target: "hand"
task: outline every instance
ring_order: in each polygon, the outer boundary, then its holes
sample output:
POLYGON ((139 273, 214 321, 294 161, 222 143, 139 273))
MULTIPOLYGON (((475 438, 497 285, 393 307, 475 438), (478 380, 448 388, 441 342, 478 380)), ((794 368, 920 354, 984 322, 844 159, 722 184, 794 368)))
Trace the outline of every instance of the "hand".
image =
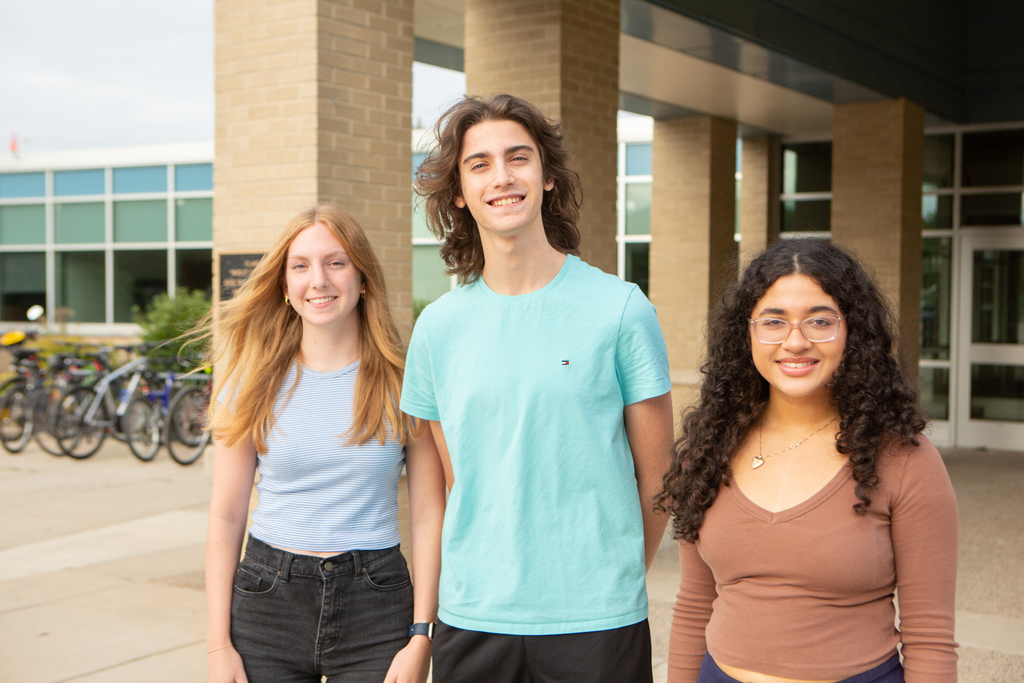
POLYGON ((248 683, 241 657, 234 647, 227 647, 208 654, 208 683, 248 683))
POLYGON ((429 670, 431 651, 431 642, 426 636, 417 635, 412 637, 407 645, 396 654, 387 673, 384 683, 422 683, 426 681, 429 670))

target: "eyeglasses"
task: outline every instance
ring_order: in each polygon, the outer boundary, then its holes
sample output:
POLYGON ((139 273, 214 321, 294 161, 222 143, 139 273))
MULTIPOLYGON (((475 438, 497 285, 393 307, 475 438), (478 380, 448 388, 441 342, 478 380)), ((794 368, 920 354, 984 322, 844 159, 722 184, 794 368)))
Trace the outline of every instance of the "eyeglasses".
POLYGON ((761 342, 767 344, 780 344, 786 341, 793 328, 798 328, 805 339, 813 343, 822 343, 834 340, 838 334, 839 322, 845 316, 816 316, 804 320, 797 325, 781 318, 764 318, 750 320, 756 338, 761 342))

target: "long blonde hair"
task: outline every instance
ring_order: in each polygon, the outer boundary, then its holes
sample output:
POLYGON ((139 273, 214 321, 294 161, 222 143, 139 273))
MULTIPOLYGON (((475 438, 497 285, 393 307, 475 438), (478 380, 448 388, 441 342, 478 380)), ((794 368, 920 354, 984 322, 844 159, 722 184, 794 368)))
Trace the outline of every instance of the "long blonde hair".
POLYGON ((302 319, 284 302, 283 289, 288 249, 297 234, 318 222, 334 233, 364 280, 365 297, 356 304, 360 322, 360 365, 356 386, 352 427, 345 436, 350 443, 361 444, 373 437, 382 444, 390 436, 403 443, 418 430, 418 422, 398 410, 405 354, 389 308, 384 274, 366 235, 349 211, 336 204, 322 204, 303 211, 290 221, 273 246, 266 253, 233 299, 220 302, 215 317, 212 312, 200 327, 196 336, 212 336, 211 362, 223 364, 215 375, 214 396, 227 396, 226 402, 211 401, 210 425, 215 436, 231 445, 247 438, 261 455, 266 453, 266 437, 274 422, 273 409, 280 389, 299 352, 302 332, 302 319))

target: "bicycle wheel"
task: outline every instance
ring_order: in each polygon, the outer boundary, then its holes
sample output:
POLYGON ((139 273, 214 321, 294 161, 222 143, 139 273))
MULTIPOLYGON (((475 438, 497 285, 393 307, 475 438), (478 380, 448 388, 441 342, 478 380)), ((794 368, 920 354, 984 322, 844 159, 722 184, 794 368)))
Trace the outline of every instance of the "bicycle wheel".
POLYGON ((16 454, 22 451, 30 439, 32 431, 32 413, 29 402, 28 393, 24 382, 15 381, 8 384, 0 394, 0 443, 9 453, 16 454))
POLYGON ((128 405, 123 420, 124 431, 129 446, 133 454, 143 461, 149 461, 154 458, 159 448, 163 429, 160 406, 146 398, 138 397, 131 400, 128 405))
MULTIPOLYGON (((97 396, 93 390, 87 387, 75 386, 66 391, 60 405, 60 416, 57 431, 57 441, 64 453, 76 459, 85 459, 96 453, 106 437, 106 428, 92 424, 86 424, 85 418, 91 405, 97 396)), ((101 402, 93 417, 93 422, 105 422, 107 418, 106 407, 101 402)))
POLYGON ((59 456, 65 455, 56 437, 56 425, 58 418, 58 409, 62 392, 58 389, 51 387, 44 387, 33 392, 33 427, 32 436, 43 450, 52 455, 59 456))
POLYGON ((169 406, 166 440, 169 453, 176 462, 182 465, 188 465, 199 459, 210 440, 210 432, 204 429, 208 402, 207 394, 196 387, 186 387, 174 395, 169 406))

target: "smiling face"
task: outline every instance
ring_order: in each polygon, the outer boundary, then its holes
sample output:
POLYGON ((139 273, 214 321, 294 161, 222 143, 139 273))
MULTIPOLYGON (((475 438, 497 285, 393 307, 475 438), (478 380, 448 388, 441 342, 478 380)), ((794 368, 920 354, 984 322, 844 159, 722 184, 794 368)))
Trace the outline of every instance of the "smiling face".
MULTIPOLYGON (((827 385, 842 361, 847 334, 846 321, 841 319, 835 339, 827 342, 812 343, 805 338, 798 328, 792 328, 782 344, 764 344, 757 339, 751 326, 749 331, 754 364, 769 384, 771 396, 780 394, 790 399, 803 399, 828 402, 830 398, 827 385)), ((837 303, 810 277, 799 273, 779 278, 756 304, 751 314, 751 319, 766 318, 779 318, 798 326, 802 321, 815 316, 842 316, 837 303)))
POLYGON ((526 129, 517 122, 505 120, 481 122, 469 128, 463 136, 459 167, 461 191, 455 202, 459 208, 468 208, 477 224, 485 247, 494 240, 515 238, 525 234, 544 237, 544 230, 541 212, 544 191, 553 189, 554 181, 545 179, 538 147, 526 129))
POLYGON ((339 331, 347 326, 358 326, 359 316, 357 309, 362 287, 362 276, 333 232, 321 223, 315 223, 297 234, 289 246, 285 266, 284 292, 289 298, 292 306, 302 319, 304 333, 312 327, 339 331))

